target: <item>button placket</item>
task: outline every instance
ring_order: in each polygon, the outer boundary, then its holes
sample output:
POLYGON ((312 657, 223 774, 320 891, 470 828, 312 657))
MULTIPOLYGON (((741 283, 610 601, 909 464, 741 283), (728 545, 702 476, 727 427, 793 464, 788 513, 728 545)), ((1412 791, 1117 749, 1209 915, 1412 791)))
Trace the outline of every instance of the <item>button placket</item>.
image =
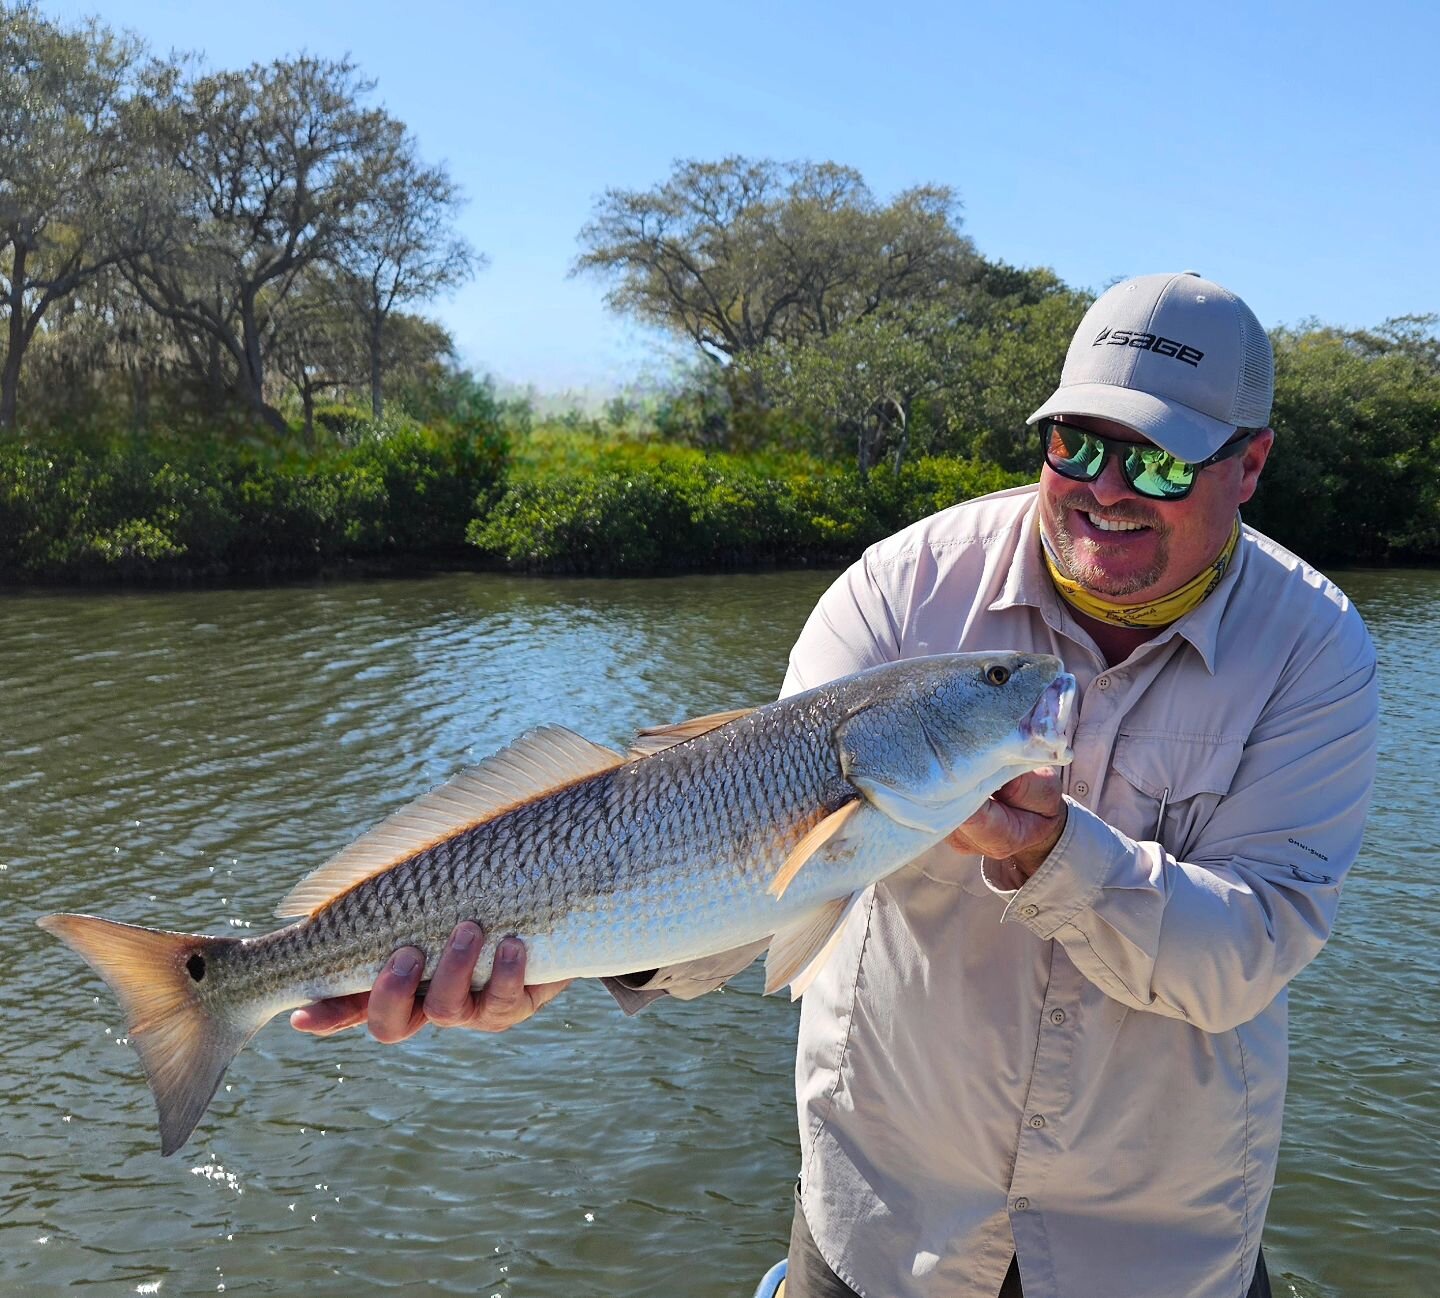
POLYGON ((1042 1193, 1055 1161, 1063 1156, 1056 1139, 1054 1124, 1057 1115, 1063 1115, 1068 1101, 1068 1079, 1074 1044, 1072 1032, 1057 1029, 1067 1021, 1068 1015, 1054 1002, 1078 997, 1080 989, 1069 984, 1081 977, 1065 957, 1058 942, 1051 945, 1049 975, 1040 1012, 1039 1037, 1018 1137, 1015 1163, 1011 1179, 1011 1210, 1024 1213, 1032 1208, 1032 1195, 1042 1193))

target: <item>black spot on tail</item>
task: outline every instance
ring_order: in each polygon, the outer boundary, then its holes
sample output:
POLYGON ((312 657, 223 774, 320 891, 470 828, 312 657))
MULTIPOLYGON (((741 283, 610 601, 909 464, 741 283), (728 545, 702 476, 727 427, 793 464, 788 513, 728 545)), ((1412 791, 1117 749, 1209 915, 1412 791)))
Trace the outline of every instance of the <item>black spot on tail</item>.
POLYGON ((191 955, 186 963, 187 970, 194 981, 199 982, 205 977, 206 969, 206 964, 203 956, 197 953, 191 955))

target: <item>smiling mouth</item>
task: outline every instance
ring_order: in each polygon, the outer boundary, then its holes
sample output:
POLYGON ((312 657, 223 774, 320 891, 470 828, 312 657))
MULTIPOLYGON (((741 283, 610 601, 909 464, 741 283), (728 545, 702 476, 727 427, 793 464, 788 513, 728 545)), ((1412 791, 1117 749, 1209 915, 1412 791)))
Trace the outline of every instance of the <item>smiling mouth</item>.
POLYGON ((1087 511, 1080 511, 1089 524, 1095 529, 1103 532, 1120 533, 1150 530, 1150 525, 1143 523, 1120 519, 1108 519, 1087 511))

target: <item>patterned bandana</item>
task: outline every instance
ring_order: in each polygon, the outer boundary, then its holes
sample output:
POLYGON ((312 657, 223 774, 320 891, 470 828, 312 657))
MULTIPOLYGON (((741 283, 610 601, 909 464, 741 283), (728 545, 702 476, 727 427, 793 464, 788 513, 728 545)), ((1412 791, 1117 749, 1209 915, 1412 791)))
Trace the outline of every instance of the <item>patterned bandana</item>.
POLYGON ((1063 599, 1079 612, 1114 625, 1136 629, 1153 629, 1168 625, 1199 605, 1220 583, 1235 553, 1240 533, 1240 523, 1237 517, 1227 543, 1206 568, 1177 590, 1141 604, 1123 605, 1109 601, 1086 589, 1059 571, 1050 542, 1041 528, 1041 538, 1047 568, 1054 584, 1063 599))

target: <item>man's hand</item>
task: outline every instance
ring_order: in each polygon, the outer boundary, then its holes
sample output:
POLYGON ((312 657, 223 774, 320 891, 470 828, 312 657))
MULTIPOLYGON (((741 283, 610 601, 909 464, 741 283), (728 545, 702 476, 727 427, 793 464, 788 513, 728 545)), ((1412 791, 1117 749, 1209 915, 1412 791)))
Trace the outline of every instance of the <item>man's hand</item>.
POLYGON ((981 854, 1002 866, 991 874, 993 883, 1018 889, 1040 866, 1061 837, 1069 814, 1061 793, 1061 774, 1057 768, 1045 767, 1018 776, 1001 787, 983 806, 950 835, 950 843, 962 852, 981 854))
POLYGON ((526 958, 523 942, 513 936, 500 942, 490 980, 478 994, 471 989, 471 978, 485 938, 478 924, 464 920, 454 931, 435 968, 423 1000, 416 999, 424 963, 422 953, 415 947, 402 947, 393 954, 369 991, 317 1002, 293 1012, 290 1022, 295 1029, 323 1036, 366 1022, 377 1041, 389 1044, 408 1039, 427 1023, 492 1032, 504 1030, 530 1017, 569 985, 568 981, 528 986, 523 982, 526 958))

